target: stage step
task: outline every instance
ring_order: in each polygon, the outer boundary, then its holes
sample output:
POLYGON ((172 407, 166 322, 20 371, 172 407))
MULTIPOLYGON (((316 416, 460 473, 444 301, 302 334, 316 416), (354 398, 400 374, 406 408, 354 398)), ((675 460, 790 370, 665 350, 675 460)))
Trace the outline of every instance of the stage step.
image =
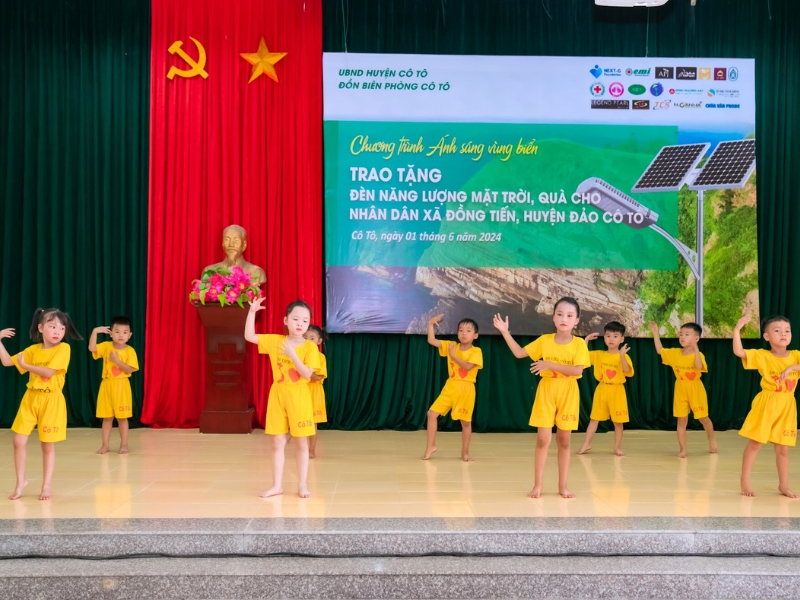
POLYGON ((353 519, 104 519, 0 520, 0 557, 40 556, 55 557, 81 556, 102 558, 129 555, 217 556, 226 555, 302 555, 314 557, 359 556, 415 556, 429 554, 469 555, 563 555, 576 554, 606 556, 629 555, 763 555, 800 556, 800 519, 784 518, 501 518, 353 519))
POLYGON ((797 598, 800 591, 800 558, 645 557, 493 557, 430 557, 426 558, 226 558, 90 560, 66 559, 12 559, 0 563, 0 597, 6 600, 68 598, 72 600, 89 599, 180 598, 209 599, 293 598, 454 599, 500 598, 645 599, 771 599, 797 598))

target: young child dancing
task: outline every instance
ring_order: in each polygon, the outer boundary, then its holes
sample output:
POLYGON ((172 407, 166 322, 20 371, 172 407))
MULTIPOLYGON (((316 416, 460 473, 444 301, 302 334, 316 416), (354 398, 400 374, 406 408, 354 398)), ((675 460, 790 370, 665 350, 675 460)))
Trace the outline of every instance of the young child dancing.
POLYGON ((701 379, 702 373, 708 372, 704 355, 699 351, 698 344, 703 330, 697 323, 686 323, 681 326, 678 339, 681 348, 664 349, 661 343, 658 325, 652 321, 649 326, 653 335, 656 352, 661 356, 663 365, 672 367, 676 378, 674 391, 673 414, 677 419, 677 434, 679 446, 678 458, 687 457, 686 432, 690 412, 698 419, 706 432, 711 453, 717 453, 718 449, 714 434, 713 424, 710 419, 707 394, 701 379))
POLYGON ((580 308, 575 298, 565 297, 558 300, 554 307, 553 320, 557 330, 556 334, 545 334, 523 348, 510 336, 508 316, 504 321, 498 313, 494 318, 494 326, 500 331, 512 352, 518 358, 532 358, 534 362, 531 367, 531 372, 540 375, 541 380, 538 385, 529 424, 538 428, 537 441, 535 452, 535 485, 527 497, 538 498, 542 492, 544 472, 553 426, 557 427, 556 440, 558 447, 559 494, 566 499, 576 497, 568 488, 568 478, 570 458, 570 432, 578 428, 580 399, 577 381, 582 375, 584 369, 590 366, 590 357, 585 341, 571 333, 579 322, 580 308))
POLYGON ((95 360, 103 359, 102 379, 97 400, 96 417, 103 419, 102 428, 102 444, 96 454, 108 454, 114 417, 117 419, 120 438, 119 454, 129 453, 128 442, 129 420, 132 416, 132 393, 129 379, 132 373, 139 370, 138 360, 135 350, 127 344, 132 335, 132 320, 125 316, 115 316, 111 322, 111 327, 101 326, 94 329, 90 337, 88 348, 95 360), (97 344, 97 337, 100 333, 109 335, 113 341, 97 344))
POLYGON ((750 440, 744 450, 740 482, 742 496, 755 496, 751 482, 752 468, 762 444, 772 442, 775 451, 780 493, 790 498, 798 497, 789 487, 789 468, 788 449, 796 445, 797 429, 797 408, 794 394, 800 373, 800 351, 787 349, 792 339, 790 321, 784 316, 774 316, 767 318, 762 325, 763 338, 769 343, 771 349, 743 349, 740 330, 750 321, 750 317, 744 315, 737 323, 733 332, 733 350, 735 355, 741 358, 745 369, 758 370, 761 376, 761 392, 756 395, 739 434, 750 440))
POLYGON ((316 447, 318 431, 317 424, 327 422, 327 417, 325 395, 323 384, 328 375, 326 357, 322 350, 327 339, 327 334, 323 329, 316 325, 310 325, 304 336, 305 339, 310 341, 316 345, 320 350, 319 358, 320 366, 312 375, 309 384, 309 388, 311 395, 313 409, 314 429, 314 435, 310 436, 309 441, 309 458, 315 458, 316 447))
POLYGON ((57 308, 45 309, 36 309, 29 333, 32 340, 37 343, 10 357, 1 340, 15 336, 15 330, 10 328, 0 331, 0 362, 7 367, 15 366, 21 374, 29 372, 29 382, 11 429, 15 434, 13 440, 16 481, 15 489, 8 499, 17 500, 28 483, 26 476, 27 441, 34 428, 38 428, 43 460, 43 479, 39 500, 50 500, 55 462, 55 443, 66 439, 67 416, 66 401, 62 392, 72 351, 64 339, 83 340, 68 315, 57 308))
POLYGON ((447 415, 451 411, 452 419, 460 421, 462 430, 462 444, 461 457, 464 462, 472 462, 469 451, 472 429, 472 414, 474 409, 476 392, 475 387, 477 373, 483 366, 482 350, 472 344, 478 337, 478 325, 474 320, 467 318, 461 320, 458 325, 458 343, 444 340, 438 340, 435 336, 434 327, 438 325, 444 315, 440 314, 431 318, 428 323, 428 343, 439 349, 440 356, 448 358, 448 379, 439 395, 431 406, 427 414, 427 444, 422 460, 429 460, 437 449, 435 441, 439 416, 447 415))
POLYGON ((251 302, 245 326, 245 340, 257 344, 259 353, 269 355, 274 379, 268 398, 265 433, 272 436, 273 446, 273 486, 260 495, 265 498, 283 493, 282 480, 285 461, 285 448, 289 434, 296 439, 298 479, 298 490, 300 498, 307 498, 311 496, 307 483, 309 457, 308 438, 314 434, 313 406, 308 384, 315 371, 320 366, 318 346, 303 337, 311 322, 311 309, 305 302, 298 300, 288 305, 284 322, 289 335, 255 334, 255 318, 258 311, 263 310, 264 298, 258 298, 251 302))
MULTIPOLYGON (((593 399, 591 415, 584 442, 577 454, 581 455, 591 450, 591 440, 597 430, 599 422, 611 419, 614 426, 614 445, 613 452, 617 457, 626 455, 621 448, 623 433, 623 424, 629 421, 627 397, 624 384, 627 378, 632 377, 635 372, 629 355, 629 346, 623 343, 626 329, 624 325, 616 321, 611 321, 604 326, 604 341, 607 347, 607 351, 590 351, 589 354, 595 377, 598 383, 593 399)), ((599 337, 599 333, 592 333, 585 338, 586 343, 599 337)))

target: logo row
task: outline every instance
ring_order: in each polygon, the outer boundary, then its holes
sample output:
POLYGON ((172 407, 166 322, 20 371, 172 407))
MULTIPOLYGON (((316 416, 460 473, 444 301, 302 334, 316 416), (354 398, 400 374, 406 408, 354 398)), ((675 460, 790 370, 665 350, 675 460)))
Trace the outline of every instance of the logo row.
POLYGON ((720 109, 739 109, 741 104, 709 103, 705 104, 701 101, 695 102, 677 102, 670 100, 657 101, 643 100, 601 99, 603 100, 591 100, 591 109, 650 110, 669 110, 670 108, 687 109, 711 108, 720 109))
MULTIPOLYGON (((719 67, 712 68, 708 67, 655 67, 654 79, 700 80, 731 81, 737 81, 739 77, 738 67, 731 67, 727 68, 719 67)), ((643 69, 634 69, 602 68, 597 64, 589 72, 597 79, 604 77, 620 77, 624 74, 628 76, 649 77, 653 69, 649 68, 643 69)))
MULTIPOLYGON (((667 92, 671 95, 706 95, 710 97, 719 96, 732 97, 739 97, 739 90, 716 90, 712 89, 706 90, 694 88, 670 88, 667 92)), ((590 87, 591 94, 596 97, 600 97, 605 95, 607 90, 612 97, 619 98, 626 92, 625 86, 619 82, 613 82, 607 88, 602 82, 595 82, 590 87)), ((628 85, 627 92, 632 95, 637 96, 645 94, 647 89, 644 85, 638 84, 628 85)), ((657 82, 650 86, 649 90, 652 96, 658 97, 665 93, 665 88, 661 83, 657 82)))

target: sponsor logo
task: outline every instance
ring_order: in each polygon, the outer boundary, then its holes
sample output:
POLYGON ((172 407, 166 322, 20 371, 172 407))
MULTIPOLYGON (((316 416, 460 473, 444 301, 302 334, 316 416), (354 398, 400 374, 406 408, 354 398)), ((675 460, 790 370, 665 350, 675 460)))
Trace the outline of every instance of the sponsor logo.
POLYGON ((674 95, 676 90, 674 88, 670 88, 669 90, 669 94, 672 95, 674 95))
POLYGON ((626 110, 630 108, 630 100, 620 100, 605 99, 601 100, 591 100, 591 109, 619 109, 626 110))
POLYGON ((595 65, 594 68, 590 69, 590 73, 596 78, 598 78, 603 74, 603 70, 598 66, 600 65, 595 65))
POLYGON ((702 108, 703 104, 703 100, 698 102, 674 102, 672 107, 683 109, 695 109, 702 108))
POLYGON ((670 108, 672 101, 670 100, 663 101, 652 101, 652 110, 656 111, 657 110, 667 110, 670 108))
POLYGON ((622 69, 611 69, 605 68, 607 69, 603 69, 603 76, 617 77, 621 77, 622 75, 622 69))
POLYGON ((676 79, 681 80, 697 80, 697 67, 676 67, 676 79))
POLYGON ((649 76, 651 72, 651 68, 643 69, 633 69, 629 68, 624 72, 629 76, 644 77, 649 76))
POLYGON ((592 95, 596 97, 603 96, 605 93, 605 87, 602 83, 596 82, 590 88, 592 95))
POLYGON ((656 67, 655 74, 655 79, 674 79, 674 67, 656 67))
POLYGON ((703 95, 704 90, 697 88, 671 88, 668 92, 672 95, 703 95))
POLYGON ((705 105, 706 108, 723 109, 739 109, 741 104, 733 104, 713 103, 709 103, 705 105))
POLYGON ((635 84, 628 87, 628 92, 633 95, 643 95, 646 91, 645 85, 635 84))
POLYGON ((663 85, 661 83, 655 82, 657 83, 652 84, 650 88, 650 91, 653 96, 657 97, 661 95, 664 91, 663 85))
POLYGON ((650 110, 650 100, 633 100, 632 107, 633 110, 650 110))
POLYGON ((739 98, 739 90, 725 90, 719 89, 715 90, 710 88, 707 92, 708 97, 733 98, 739 98))
POLYGON ((727 68, 714 68, 714 72, 713 76, 714 80, 719 81, 725 81, 727 78, 727 68))
POLYGON ((711 68, 703 67, 698 69, 698 79, 703 80, 710 80, 711 78, 711 68))
POLYGON ((737 68, 736 67, 732 67, 728 69, 728 73, 727 73, 729 81, 737 81, 739 77, 739 73, 737 68))
POLYGON ((610 94, 614 97, 619 97, 623 95, 625 88, 621 83, 617 82, 613 82, 608 89, 610 94))

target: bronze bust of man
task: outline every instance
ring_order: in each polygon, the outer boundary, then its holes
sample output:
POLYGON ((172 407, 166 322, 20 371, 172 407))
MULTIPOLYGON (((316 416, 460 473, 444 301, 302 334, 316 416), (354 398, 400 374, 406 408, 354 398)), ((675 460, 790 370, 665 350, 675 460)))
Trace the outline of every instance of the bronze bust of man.
POLYGON ((247 246, 247 234, 245 229, 238 225, 233 224, 224 229, 222 247, 226 254, 226 259, 221 262, 207 266, 203 269, 203 273, 209 269, 224 268, 229 270, 237 266, 244 271, 251 274, 253 282, 260 284, 266 282, 266 276, 264 270, 260 267, 248 262, 243 258, 243 254, 247 246))

